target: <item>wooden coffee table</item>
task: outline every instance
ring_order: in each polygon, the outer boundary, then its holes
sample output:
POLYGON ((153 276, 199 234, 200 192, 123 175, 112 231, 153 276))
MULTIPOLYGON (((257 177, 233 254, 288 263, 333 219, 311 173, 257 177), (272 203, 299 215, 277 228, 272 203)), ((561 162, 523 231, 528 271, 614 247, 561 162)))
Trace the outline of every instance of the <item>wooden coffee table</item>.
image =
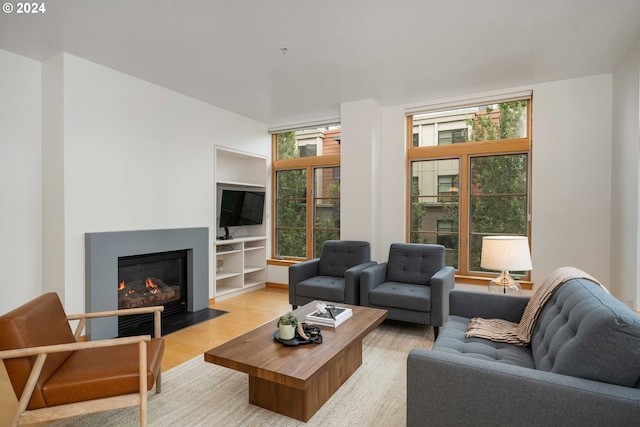
MULTIPOLYGON (((362 363, 362 340, 388 316, 386 310, 338 304, 353 309, 353 316, 336 328, 322 327, 323 344, 314 343, 297 346, 287 346, 275 340, 273 335, 276 330, 277 318, 259 327, 204 353, 205 361, 249 374, 249 402, 270 410, 305 422, 309 420, 362 363)), ((316 300, 294 311, 299 320, 304 320, 305 316, 315 310, 316 300)))

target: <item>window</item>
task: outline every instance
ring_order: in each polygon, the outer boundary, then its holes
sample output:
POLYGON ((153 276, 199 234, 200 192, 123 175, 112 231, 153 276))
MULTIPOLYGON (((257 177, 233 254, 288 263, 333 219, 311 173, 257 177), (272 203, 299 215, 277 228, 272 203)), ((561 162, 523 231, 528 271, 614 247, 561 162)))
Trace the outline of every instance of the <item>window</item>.
POLYGON ((453 195, 458 193, 458 174, 454 175, 438 175, 438 195, 453 195))
POLYGON ((308 145, 299 146, 299 157, 307 157, 316 156, 317 154, 317 146, 314 144, 306 144, 308 145))
POLYGON ((459 143, 466 142, 466 129, 456 129, 454 130, 444 130, 438 132, 438 145, 443 145, 455 143, 459 143))
POLYGON ((408 240, 412 242, 443 244, 446 249, 446 264, 456 267, 457 280, 472 282, 495 276, 494 272, 483 270, 480 266, 482 237, 490 235, 530 235, 530 152, 531 146, 530 123, 530 96, 505 102, 432 112, 408 116, 410 133, 408 147, 410 193, 409 197, 408 240))
POLYGON ((325 240, 340 239, 340 127, 333 127, 278 133, 273 136, 274 153, 273 172, 275 193, 274 204, 274 244, 273 253, 276 257, 288 259, 310 259, 318 256, 325 240))

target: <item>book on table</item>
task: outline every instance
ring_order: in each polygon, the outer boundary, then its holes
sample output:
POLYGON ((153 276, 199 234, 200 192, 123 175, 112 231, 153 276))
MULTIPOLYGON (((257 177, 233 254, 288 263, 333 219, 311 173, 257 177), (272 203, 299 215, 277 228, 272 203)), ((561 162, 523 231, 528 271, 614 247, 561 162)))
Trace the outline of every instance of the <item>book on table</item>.
POLYGON ((307 321, 321 326, 337 327, 352 316, 352 310, 349 308, 334 306, 327 306, 324 313, 319 310, 317 310, 305 316, 307 321))

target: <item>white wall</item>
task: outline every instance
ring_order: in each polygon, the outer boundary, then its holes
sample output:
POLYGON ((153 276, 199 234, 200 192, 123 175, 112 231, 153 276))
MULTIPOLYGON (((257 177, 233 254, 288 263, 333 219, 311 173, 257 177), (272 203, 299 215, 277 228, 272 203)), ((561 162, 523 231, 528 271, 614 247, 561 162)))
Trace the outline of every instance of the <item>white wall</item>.
POLYGON ((0 287, 0 314, 6 312, 20 304, 41 294, 41 262, 42 258, 41 227, 41 122, 40 118, 41 100, 40 63, 8 52, 0 50, 0 269, 2 280, 0 287))
POLYGON ((640 251, 638 247, 639 197, 640 127, 640 41, 637 42, 619 65, 613 75, 613 136, 612 159, 612 178, 611 193, 612 197, 611 248, 611 260, 612 264, 611 281, 612 292, 624 302, 637 309, 640 297, 640 251))
POLYGON ((65 298, 65 235, 65 202, 64 139, 64 78, 63 55, 58 55, 44 62, 42 66, 42 212, 42 240, 43 252, 42 273, 43 277, 42 292, 56 292, 63 302, 65 298))
POLYGON ((406 200, 408 179, 406 171, 407 163, 406 117, 404 107, 386 107, 383 111, 383 140, 381 170, 375 173, 380 176, 380 191, 378 208, 381 214, 381 222, 377 225, 381 233, 380 243, 381 247, 376 249, 377 260, 388 260, 389 247, 393 243, 405 241, 407 213, 407 204, 406 200))
POLYGON ((611 74, 554 82, 533 86, 532 175, 532 242, 533 282, 538 285, 553 269, 568 265, 583 269, 606 285, 610 284, 611 164, 611 96, 611 74))
POLYGON ((341 240, 365 240, 370 242, 372 247, 372 257, 375 257, 376 244, 380 235, 380 194, 379 189, 382 177, 376 172, 380 169, 382 142, 382 109, 374 100, 366 100, 343 103, 341 109, 341 240))

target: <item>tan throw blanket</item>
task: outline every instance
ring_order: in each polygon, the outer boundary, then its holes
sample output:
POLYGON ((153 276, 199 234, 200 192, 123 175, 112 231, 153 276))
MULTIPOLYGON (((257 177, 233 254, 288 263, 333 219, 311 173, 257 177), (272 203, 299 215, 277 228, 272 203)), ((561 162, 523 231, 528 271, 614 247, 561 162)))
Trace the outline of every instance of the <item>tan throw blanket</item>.
POLYGON ((520 323, 511 322, 501 319, 492 319, 472 318, 469 324, 467 332, 465 334, 466 337, 478 337, 487 339, 497 342, 504 342, 524 346, 529 345, 533 329, 535 325, 537 318, 545 303, 560 286, 567 281, 574 278, 583 278, 592 281, 601 286, 606 290, 597 280, 585 272, 573 267, 562 267, 557 269, 549 275, 528 302, 522 317, 520 323))

